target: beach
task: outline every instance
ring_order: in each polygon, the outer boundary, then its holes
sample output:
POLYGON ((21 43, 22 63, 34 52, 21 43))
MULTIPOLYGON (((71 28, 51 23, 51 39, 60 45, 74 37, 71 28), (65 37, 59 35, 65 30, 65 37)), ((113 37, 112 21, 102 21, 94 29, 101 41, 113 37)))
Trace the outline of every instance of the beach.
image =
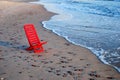
POLYGON ((61 37, 53 33, 53 32, 42 27, 42 21, 44 21, 49 20, 52 16, 56 15, 56 14, 46 11, 46 9, 41 5, 29 3, 27 2, 33 1, 37 1, 35 0, 3 0, 5 1, 0 1, 0 79, 3 80, 119 80, 120 78, 120 73, 118 72, 112 67, 108 65, 103 64, 95 55, 93 55, 91 51, 85 48, 74 45, 68 42, 68 41, 61 37), (29 47, 29 45, 23 28, 24 24, 28 24, 26 23, 30 23, 34 24, 40 39, 43 41, 47 41, 48 43, 44 45, 45 51, 39 54, 35 54, 34 52, 30 51, 26 51, 25 48, 29 47))

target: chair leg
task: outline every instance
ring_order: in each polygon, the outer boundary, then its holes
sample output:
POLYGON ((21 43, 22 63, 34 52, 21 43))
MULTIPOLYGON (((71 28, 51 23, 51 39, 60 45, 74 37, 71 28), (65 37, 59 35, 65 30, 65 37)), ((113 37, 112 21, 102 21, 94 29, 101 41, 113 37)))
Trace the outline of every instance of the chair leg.
POLYGON ((35 53, 39 53, 44 51, 43 47, 41 46, 34 46, 33 49, 35 53))
MULTIPOLYGON (((32 51, 33 49, 34 53, 40 53, 44 51, 44 49, 42 45, 38 45, 34 46, 31 46, 25 49, 28 51, 32 51)), ((46 43, 45 41, 43 44, 46 43)))
POLYGON ((33 47, 29 46, 31 47, 26 48, 27 51, 29 51, 33 50, 33 47))

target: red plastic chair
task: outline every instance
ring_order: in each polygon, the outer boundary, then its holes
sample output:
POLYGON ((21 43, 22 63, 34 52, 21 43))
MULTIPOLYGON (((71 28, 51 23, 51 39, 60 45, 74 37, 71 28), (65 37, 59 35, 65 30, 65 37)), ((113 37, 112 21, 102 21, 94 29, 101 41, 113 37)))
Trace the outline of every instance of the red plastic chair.
POLYGON ((35 53, 39 53, 44 51, 44 49, 42 45, 48 43, 46 42, 40 42, 39 38, 35 29, 34 25, 32 24, 25 24, 24 27, 24 31, 25 29, 26 36, 28 40, 30 47, 25 50, 34 50, 35 53))

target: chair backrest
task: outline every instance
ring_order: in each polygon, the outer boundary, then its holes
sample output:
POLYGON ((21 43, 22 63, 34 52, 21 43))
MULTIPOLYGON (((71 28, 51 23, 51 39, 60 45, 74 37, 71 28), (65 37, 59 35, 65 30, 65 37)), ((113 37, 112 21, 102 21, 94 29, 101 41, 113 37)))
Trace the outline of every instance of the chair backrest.
POLYGON ((29 43, 31 45, 29 46, 33 46, 41 43, 40 42, 40 41, 34 26, 33 24, 25 24, 24 27, 25 32, 29 43))

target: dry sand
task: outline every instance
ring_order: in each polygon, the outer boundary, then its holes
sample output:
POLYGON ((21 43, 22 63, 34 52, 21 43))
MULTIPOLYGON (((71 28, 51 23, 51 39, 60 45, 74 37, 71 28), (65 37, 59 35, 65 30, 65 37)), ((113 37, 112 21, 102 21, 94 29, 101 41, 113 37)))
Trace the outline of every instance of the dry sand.
MULTIPOLYGON (((30 0, 21 0, 22 1, 26 1, 25 2, 13 2, 14 0, 8 0, 6 1, 0 1, 0 79, 3 80, 120 80, 120 74, 116 70, 109 66, 102 63, 97 59, 95 55, 94 55, 87 49, 77 46, 74 45, 68 42, 63 38, 60 37, 56 35, 50 31, 43 28, 41 22, 48 19, 55 14, 48 12, 40 5, 25 3, 26 2, 30 0), (29 46, 23 29, 23 25, 27 23, 32 23, 34 24, 41 39, 49 42, 45 45, 44 44, 45 52, 39 54, 34 54, 33 52, 29 52, 25 50, 24 49, 29 46)), ((15 1, 21 1, 19 0, 15 1)))

